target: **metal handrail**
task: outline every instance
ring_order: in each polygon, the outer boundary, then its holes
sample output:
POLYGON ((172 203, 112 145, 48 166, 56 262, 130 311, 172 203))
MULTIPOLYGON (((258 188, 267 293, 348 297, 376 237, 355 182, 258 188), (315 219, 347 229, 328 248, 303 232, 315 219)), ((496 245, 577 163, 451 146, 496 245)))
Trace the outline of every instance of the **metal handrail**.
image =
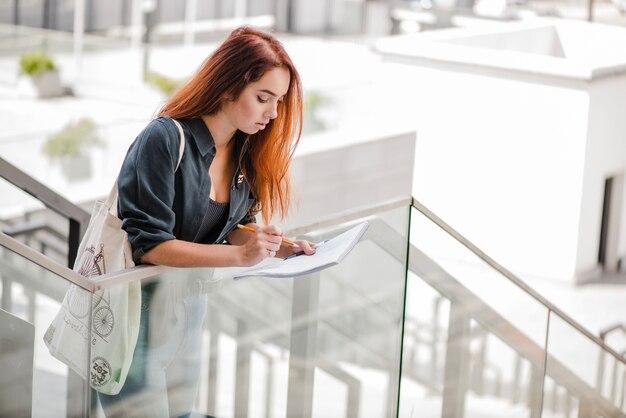
POLYGON ((524 292, 543 305, 551 312, 556 314, 576 330, 591 340, 626 366, 626 359, 606 344, 598 337, 591 333, 570 316, 565 313, 528 285, 521 279, 493 259, 430 210, 413 196, 412 207, 420 212, 430 220, 490 266, 516 285, 524 292))
POLYGON ((75 219, 79 221, 88 223, 90 215, 90 213, 81 208, 57 193, 32 177, 11 164, 0 156, 0 170, 2 177, 17 187, 39 200, 46 206, 54 210, 62 216, 75 219))
POLYGON ((0 157, 0 172, 3 178, 15 186, 21 189, 41 202, 47 207, 69 220, 68 243, 68 266, 72 266, 74 263, 80 239, 89 222, 90 214, 21 170, 4 159, 0 157))
POLYGON ((90 292, 94 292, 96 289, 95 283, 91 281, 63 265, 58 263, 32 248, 18 241, 4 233, 0 232, 0 247, 5 247, 18 255, 38 265, 44 269, 59 276, 68 281, 90 292))

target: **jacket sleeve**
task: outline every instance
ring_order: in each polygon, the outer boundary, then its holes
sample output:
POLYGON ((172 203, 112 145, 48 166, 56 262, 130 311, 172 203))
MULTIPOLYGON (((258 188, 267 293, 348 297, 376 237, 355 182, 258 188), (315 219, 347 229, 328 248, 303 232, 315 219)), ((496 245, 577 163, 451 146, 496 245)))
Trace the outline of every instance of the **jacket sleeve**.
POLYGON ((175 214, 172 208, 175 194, 175 171, 179 153, 178 136, 169 128, 167 118, 160 118, 152 121, 139 135, 130 147, 122 166, 118 179, 118 213, 122 221, 122 227, 127 233, 133 252, 133 258, 136 264, 141 264, 141 257, 157 245, 165 241, 174 239, 175 214))

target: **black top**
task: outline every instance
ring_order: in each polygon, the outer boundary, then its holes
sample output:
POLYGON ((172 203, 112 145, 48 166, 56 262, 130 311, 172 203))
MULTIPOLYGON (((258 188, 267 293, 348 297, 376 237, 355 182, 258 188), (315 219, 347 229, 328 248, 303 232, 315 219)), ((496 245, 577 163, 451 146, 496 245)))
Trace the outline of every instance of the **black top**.
POLYGON ((198 242, 215 243, 227 221, 228 217, 228 212, 229 202, 217 202, 209 198, 209 204, 202 223, 198 231, 195 241, 198 242))

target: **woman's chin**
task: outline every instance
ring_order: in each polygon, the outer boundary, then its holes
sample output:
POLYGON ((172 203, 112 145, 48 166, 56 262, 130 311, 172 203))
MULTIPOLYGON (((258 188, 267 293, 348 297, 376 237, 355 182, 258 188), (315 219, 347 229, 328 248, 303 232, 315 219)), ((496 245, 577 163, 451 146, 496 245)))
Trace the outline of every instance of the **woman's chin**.
POLYGON ((238 129, 241 131, 245 133, 245 134, 252 135, 258 133, 261 129, 258 127, 254 127, 256 128, 238 129))

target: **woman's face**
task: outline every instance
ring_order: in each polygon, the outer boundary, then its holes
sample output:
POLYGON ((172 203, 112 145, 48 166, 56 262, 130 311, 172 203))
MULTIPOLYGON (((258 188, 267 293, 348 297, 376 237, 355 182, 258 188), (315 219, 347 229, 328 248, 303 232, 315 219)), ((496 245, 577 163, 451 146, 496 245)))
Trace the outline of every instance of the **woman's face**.
POLYGON ((248 134, 254 134, 266 127, 270 120, 277 117, 277 108, 278 102, 283 100, 283 98, 288 91, 290 80, 290 75, 289 70, 283 67, 279 67, 266 72, 258 81, 249 83, 244 89, 236 101, 226 101, 223 108, 223 111, 230 122, 235 128, 248 134))

